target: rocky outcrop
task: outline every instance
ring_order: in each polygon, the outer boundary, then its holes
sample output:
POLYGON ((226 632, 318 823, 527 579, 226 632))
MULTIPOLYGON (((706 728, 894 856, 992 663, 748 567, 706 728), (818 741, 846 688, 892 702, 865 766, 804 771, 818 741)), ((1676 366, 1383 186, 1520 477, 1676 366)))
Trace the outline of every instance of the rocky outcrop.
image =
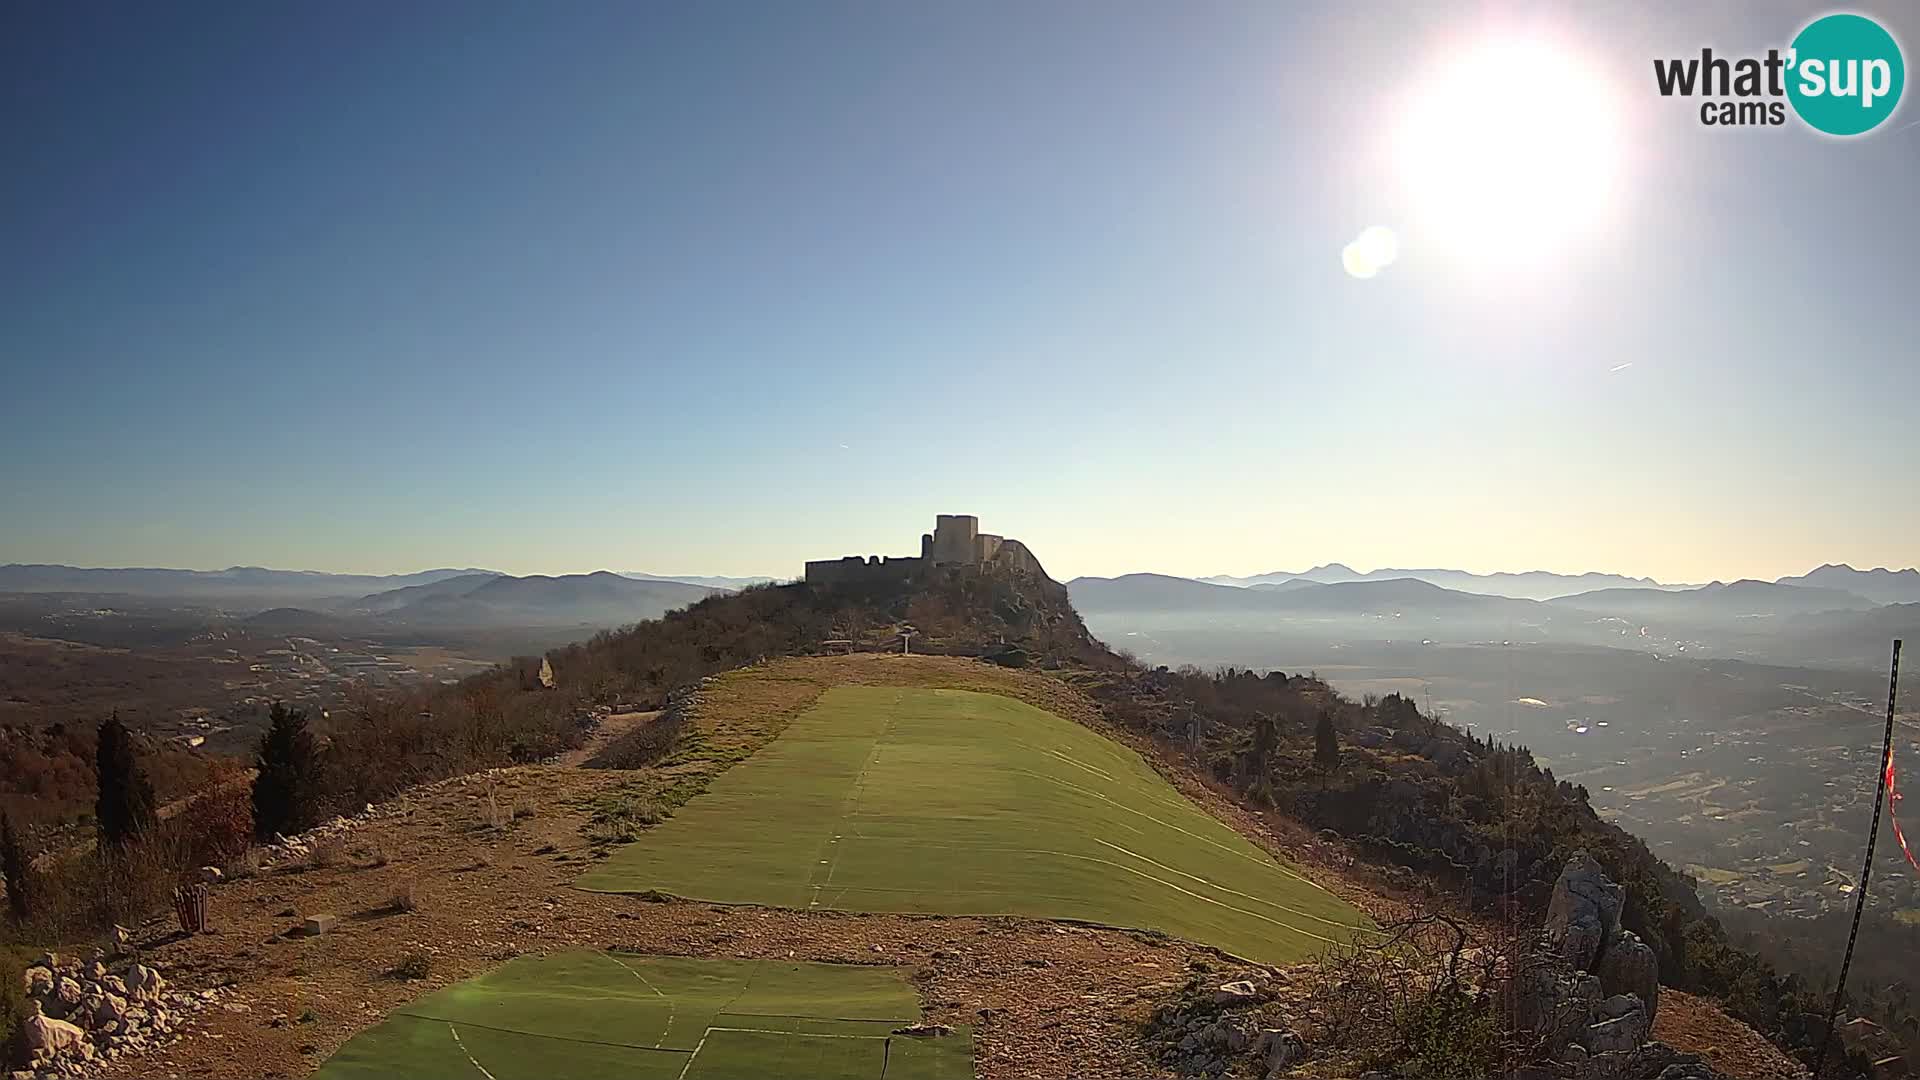
POLYGON ((1597 975, 1603 995, 1633 994, 1641 1000, 1650 1023, 1657 1010, 1659 984, 1657 955, 1635 934, 1619 925, 1625 897, 1622 888, 1607 877, 1598 863, 1583 849, 1571 857, 1554 885, 1544 928, 1548 949, 1574 971, 1597 975))
POLYGON ((1623 892, 1619 886, 1606 877, 1599 864, 1582 849, 1572 856, 1556 882, 1549 905, 1545 929, 1551 945, 1575 970, 1592 972, 1608 941, 1619 931, 1619 919, 1623 904, 1623 892))
POLYGON ((1599 977, 1603 993, 1610 995, 1634 995, 1644 1004, 1650 1021, 1656 1013, 1660 988, 1657 956, 1633 931, 1621 930, 1605 945, 1593 972, 1599 977))
POLYGON ((1719 1080, 1698 1058, 1650 1040, 1660 990, 1657 956, 1637 935, 1619 926, 1625 895, 1586 851, 1578 851, 1568 860, 1553 889, 1541 944, 1502 992, 1518 1028, 1537 1036, 1551 1068, 1541 1067, 1542 1074, 1579 1080, 1719 1080))

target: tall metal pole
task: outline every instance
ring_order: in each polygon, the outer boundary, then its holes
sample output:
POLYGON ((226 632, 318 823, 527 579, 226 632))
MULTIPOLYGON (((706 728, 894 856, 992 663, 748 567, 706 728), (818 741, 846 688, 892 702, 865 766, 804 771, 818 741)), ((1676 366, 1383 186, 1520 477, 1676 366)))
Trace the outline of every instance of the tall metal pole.
POLYGON ((1827 1027, 1813 1069, 1813 1080, 1818 1080, 1824 1069, 1837 1021, 1866 899, 1882 806, 1886 793, 1887 767, 1892 755, 1898 675, 1902 641, 1896 638, 1893 644, 1883 752, 1879 760, 1876 798, 1863 869, 1856 892, 1856 903, 1850 931, 1830 1009, 1827 1027))

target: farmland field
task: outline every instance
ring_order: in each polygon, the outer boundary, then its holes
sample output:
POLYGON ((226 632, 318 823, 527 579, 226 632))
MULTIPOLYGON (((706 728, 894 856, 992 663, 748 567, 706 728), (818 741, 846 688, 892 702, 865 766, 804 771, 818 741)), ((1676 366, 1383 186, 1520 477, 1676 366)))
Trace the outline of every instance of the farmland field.
POLYGON ((659 892, 711 902, 864 911, 1030 916, 1163 931, 1263 962, 1295 961, 1366 929, 1365 917, 1187 801, 1136 754, 1090 730, 1008 697, 957 690, 843 686, 830 689, 775 740, 725 774, 666 821, 578 880, 581 888, 607 892, 659 892))
POLYGON ((343 1046, 317 1073, 318 1080, 409 1080, 424 1077, 489 1077, 498 1080, 743 1080, 791 1076, 820 1080, 944 1080, 971 1080, 971 1038, 963 1031, 939 1039, 891 1034, 920 1017, 919 1002, 902 968, 650 956, 612 952, 577 951, 516 959, 482 977, 441 990, 411 1003, 343 1046))

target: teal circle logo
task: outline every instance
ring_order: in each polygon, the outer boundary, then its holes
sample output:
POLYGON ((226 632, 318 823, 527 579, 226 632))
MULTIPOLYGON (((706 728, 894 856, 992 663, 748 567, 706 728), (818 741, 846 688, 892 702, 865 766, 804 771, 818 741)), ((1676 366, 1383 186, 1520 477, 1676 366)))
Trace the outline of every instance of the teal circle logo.
POLYGON ((1841 13, 1824 16, 1803 27, 1792 43, 1788 61, 1788 97, 1796 113, 1814 129, 1835 136, 1854 136, 1870 131, 1894 113, 1904 88, 1904 60, 1898 44, 1889 32, 1872 19, 1857 14, 1841 13))

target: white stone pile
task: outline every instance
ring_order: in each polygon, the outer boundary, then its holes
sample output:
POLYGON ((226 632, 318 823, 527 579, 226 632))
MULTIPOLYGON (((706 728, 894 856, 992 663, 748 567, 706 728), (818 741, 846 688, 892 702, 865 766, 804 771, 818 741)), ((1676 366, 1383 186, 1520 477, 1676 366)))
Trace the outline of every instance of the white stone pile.
POLYGON ((94 1075, 99 1064, 126 1055, 138 1055, 171 1041, 186 1019, 220 997, 218 989, 192 993, 173 990, 155 968, 130 959, 86 962, 49 953, 23 972, 28 1015, 21 1025, 21 1043, 28 1055, 25 1069, 11 1073, 11 1080, 41 1080, 94 1075))

